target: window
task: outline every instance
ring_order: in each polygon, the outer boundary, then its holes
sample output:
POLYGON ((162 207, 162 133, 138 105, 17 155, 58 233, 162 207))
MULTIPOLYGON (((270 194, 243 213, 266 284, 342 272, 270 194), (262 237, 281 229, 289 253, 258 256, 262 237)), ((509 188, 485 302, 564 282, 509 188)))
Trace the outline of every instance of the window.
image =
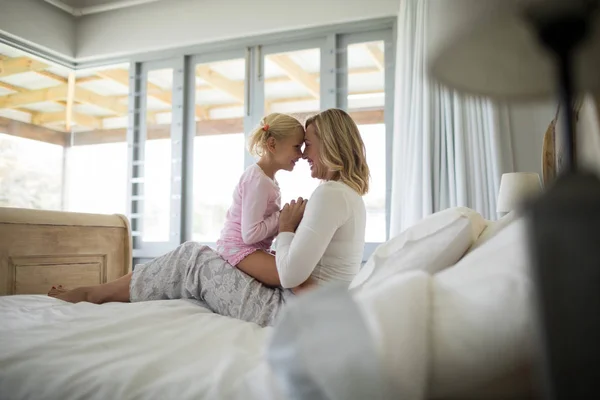
POLYGON ((0 44, 0 58, 6 67, 0 77, 0 111, 1 157, 2 205, 97 213, 126 213, 126 197, 127 161, 125 135, 127 120, 128 64, 92 70, 73 71, 36 58, 24 52, 0 44))
MULTIPOLYGON (((392 102, 393 19, 372 23, 350 24, 335 31, 301 33, 296 40, 269 35, 258 45, 255 37, 249 45, 236 47, 234 40, 216 52, 212 44, 196 55, 181 53, 168 59, 158 59, 83 70, 71 70, 0 44, 0 57, 4 67, 0 77, 0 186, 2 204, 97 213, 130 213, 135 257, 151 257, 163 254, 186 239, 212 244, 218 239, 233 192, 243 171, 253 160, 246 151, 246 136, 264 115, 274 112, 291 113, 301 121, 324 109, 335 107, 347 110, 357 124, 365 143, 371 174, 370 192, 364 197, 367 211, 365 258, 377 244, 386 240, 389 204, 391 118, 389 112, 392 102)), ((299 160, 293 172, 281 171, 276 174, 284 203, 301 196, 308 199, 320 182, 311 177, 307 161, 299 160)))
POLYGON ((69 148, 67 154, 67 171, 66 210, 76 212, 100 213, 111 214, 116 213, 125 215, 127 211, 127 146, 125 142, 116 143, 75 146, 69 148))
POLYGON ((144 160, 143 196, 144 200, 143 215, 143 225, 142 240, 146 242, 163 242, 169 240, 171 209, 171 182, 172 162, 170 130, 172 121, 172 104, 173 68, 150 70, 146 76, 146 109, 146 114, 144 160))
POLYGON ((13 136, 1 133, 3 129, 0 124, 0 206, 26 208, 60 210, 62 206, 62 186, 63 146, 13 136))
POLYGON ((243 116, 245 103, 244 86, 246 71, 244 58, 233 59, 211 62, 200 62, 195 65, 195 131, 193 159, 193 228, 192 238, 196 241, 212 243, 216 242, 224 225, 227 211, 231 204, 233 192, 244 170, 244 158, 245 140, 243 116))
MULTIPOLYGON (((309 49, 265 55, 264 63, 265 85, 264 83, 265 114, 272 112, 279 112, 286 113, 296 116, 303 124, 307 116, 317 113, 320 108, 320 48, 309 48, 309 49)), ((320 182, 312 177, 308 163, 300 159, 293 171, 279 171, 276 176, 282 195, 282 205, 299 197, 308 198, 320 182)))
POLYGON ((129 64, 119 64, 96 69, 77 71, 75 78, 76 89, 73 109, 70 145, 66 148, 65 203, 65 210, 76 212, 119 214, 127 214, 127 149, 126 136, 129 83, 129 64), (78 101, 85 96, 89 98, 85 101, 78 101))
POLYGON ((67 138, 64 131, 47 127, 44 123, 44 107, 48 107, 50 111, 54 112, 64 106, 50 101, 41 102, 31 93, 43 95, 48 99, 58 99, 59 94, 54 88, 60 85, 60 75, 45 73, 56 68, 19 50, 0 44, 0 58, 2 65, 0 76, 0 206, 61 210, 62 206, 64 148, 67 138))
POLYGON ((356 122, 365 144, 367 160, 370 170, 371 178, 369 191, 364 197, 367 213, 366 242, 382 242, 387 239, 386 225, 386 127, 384 119, 385 97, 385 78, 384 45, 383 41, 350 44, 347 49, 348 78, 347 97, 348 110, 356 122))
POLYGON ((371 177, 369 191, 364 197, 367 214, 367 221, 365 238, 367 242, 384 242, 386 239, 386 145, 386 132, 384 124, 362 124, 358 126, 365 144, 367 160, 370 170, 371 177))

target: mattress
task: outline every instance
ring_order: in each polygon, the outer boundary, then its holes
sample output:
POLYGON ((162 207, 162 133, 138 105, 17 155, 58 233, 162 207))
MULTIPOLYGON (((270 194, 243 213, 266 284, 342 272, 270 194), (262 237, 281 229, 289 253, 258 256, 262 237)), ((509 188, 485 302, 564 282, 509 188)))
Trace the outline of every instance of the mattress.
POLYGON ((270 399, 284 398, 275 384, 273 376, 264 356, 266 343, 272 328, 262 328, 254 324, 218 315, 192 302, 184 300, 157 301, 129 304, 111 303, 100 305, 86 303, 70 304, 46 296, 29 295, 0 297, 0 399, 7 399, 270 399))

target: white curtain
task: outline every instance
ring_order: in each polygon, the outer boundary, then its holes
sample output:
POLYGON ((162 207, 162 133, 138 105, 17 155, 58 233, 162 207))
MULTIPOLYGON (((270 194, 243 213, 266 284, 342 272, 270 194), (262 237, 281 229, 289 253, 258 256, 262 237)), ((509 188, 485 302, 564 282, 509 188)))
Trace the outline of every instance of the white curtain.
POLYGON ((581 166, 593 171, 600 176, 600 96, 593 97, 589 94, 584 100, 582 107, 579 114, 579 120, 577 126, 577 146, 578 156, 581 166))
POLYGON ((510 140, 510 124, 507 106, 495 104, 487 99, 463 95, 442 87, 428 79, 426 60, 427 8, 428 0, 401 0, 398 23, 393 150, 392 204, 390 234, 395 235, 431 213, 450 207, 465 206, 475 209, 487 218, 496 220, 496 197, 502 172, 511 172, 514 166, 510 140))

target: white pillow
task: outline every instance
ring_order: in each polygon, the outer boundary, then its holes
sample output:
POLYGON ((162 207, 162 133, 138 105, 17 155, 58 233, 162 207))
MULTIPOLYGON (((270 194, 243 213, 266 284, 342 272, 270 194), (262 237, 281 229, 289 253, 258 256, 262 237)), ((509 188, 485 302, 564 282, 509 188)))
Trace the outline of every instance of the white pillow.
POLYGON ((365 399, 386 400, 396 398, 390 395, 389 387, 383 378, 380 361, 369 329, 359 306, 348 291, 346 285, 331 284, 295 297, 286 304, 273 330, 267 346, 266 357, 275 381, 286 399, 343 400, 361 400, 365 399))
POLYGON ((396 237, 391 239, 377 248, 350 284, 350 289, 375 285, 401 271, 416 270, 422 270, 433 274, 456 263, 479 236, 485 227, 485 221, 483 217, 473 210, 466 208, 451 208, 428 216, 396 237))
POLYGON ((501 231, 492 239, 465 257, 453 267, 438 274, 432 278, 431 342, 432 372, 430 383, 430 397, 435 399, 492 397, 503 398, 519 398, 530 394, 531 377, 527 374, 533 357, 532 350, 533 320, 530 305, 532 293, 532 285, 527 247, 525 219, 518 219, 501 231), (492 388, 497 381, 504 381, 501 393, 475 392, 485 387, 492 388), (510 379, 517 371, 521 371, 520 380, 510 379))
POLYGON ((468 251, 470 252, 481 246, 492 238, 511 223, 516 220, 519 216, 516 211, 512 211, 507 214, 496 221, 486 221, 486 227, 478 238, 468 251))
POLYGON ((374 341, 375 348, 380 359, 383 373, 391 390, 392 397, 408 400, 424 398, 427 385, 429 363, 428 350, 428 332, 430 301, 430 275, 420 270, 397 274, 374 288, 369 288, 354 293, 355 300, 363 314, 364 319, 374 341))

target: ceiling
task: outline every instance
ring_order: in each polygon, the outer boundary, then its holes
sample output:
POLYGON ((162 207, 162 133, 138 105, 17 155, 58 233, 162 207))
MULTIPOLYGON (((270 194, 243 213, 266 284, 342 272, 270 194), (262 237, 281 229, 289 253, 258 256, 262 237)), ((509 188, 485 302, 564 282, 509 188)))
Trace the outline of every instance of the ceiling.
POLYGON ((161 0, 41 0, 77 17, 80 16, 99 13, 129 7, 133 7, 155 2, 160 1, 161 0))
POLYGON ((110 3, 116 3, 123 2, 126 0, 61 0, 61 2, 66 4, 72 7, 80 8, 92 6, 102 5, 110 3))

